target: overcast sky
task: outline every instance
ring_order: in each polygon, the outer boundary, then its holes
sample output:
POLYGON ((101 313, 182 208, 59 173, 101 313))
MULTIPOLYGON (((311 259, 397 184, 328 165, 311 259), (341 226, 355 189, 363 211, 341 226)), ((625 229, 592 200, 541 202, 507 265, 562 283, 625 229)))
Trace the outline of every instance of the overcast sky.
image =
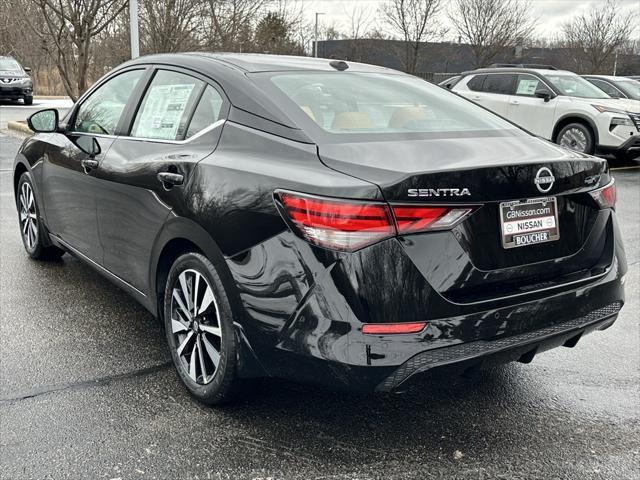
MULTIPOLYGON (((561 25, 573 16, 588 10, 593 6, 602 5, 606 0, 531 0, 532 14, 540 19, 537 36, 552 38, 560 33, 561 25)), ((343 32, 349 31, 349 17, 344 11, 350 11, 356 6, 361 6, 374 13, 384 0, 303 0, 305 16, 309 21, 313 21, 315 12, 322 12, 326 14, 320 17, 320 23, 327 25, 334 23, 339 30, 343 32)), ((640 14, 640 0, 618 0, 619 9, 626 14, 633 12, 640 14)), ((456 39, 456 35, 451 31, 447 36, 448 40, 456 39)), ((636 37, 640 36, 640 21, 635 33, 636 37)), ((448 0, 443 0, 446 6, 452 2, 448 0)), ((445 15, 442 21, 448 22, 445 15)))

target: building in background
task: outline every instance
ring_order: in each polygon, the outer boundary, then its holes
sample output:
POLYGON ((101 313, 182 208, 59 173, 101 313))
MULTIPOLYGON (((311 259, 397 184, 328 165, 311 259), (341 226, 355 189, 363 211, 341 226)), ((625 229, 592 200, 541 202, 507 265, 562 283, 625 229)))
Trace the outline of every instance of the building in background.
MULTIPOLYGON (((327 40, 318 42, 318 57, 350 60, 378 65, 399 70, 404 70, 401 60, 401 52, 404 47, 404 42, 396 40, 376 39, 363 39, 347 40, 327 40)), ((474 69, 474 56, 469 44, 446 42, 425 42, 423 46, 416 71, 417 75, 430 81, 439 81, 452 74, 474 69)), ((590 73, 590 67, 582 52, 567 48, 538 48, 508 47, 494 59, 493 63, 527 63, 552 65, 559 69, 574 71, 578 73, 590 73)), ((617 75, 640 75, 640 55, 622 55, 618 55, 617 75)), ((613 72, 613 58, 611 68, 613 72)))

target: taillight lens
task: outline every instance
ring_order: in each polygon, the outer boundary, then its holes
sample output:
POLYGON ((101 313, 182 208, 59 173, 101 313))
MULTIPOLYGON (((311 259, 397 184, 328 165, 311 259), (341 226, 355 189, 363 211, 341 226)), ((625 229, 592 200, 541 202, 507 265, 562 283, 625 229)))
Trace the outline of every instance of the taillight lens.
POLYGON ((421 232, 431 230, 449 229, 460 223, 463 219, 473 211, 473 207, 440 207, 418 206, 404 206, 392 205, 392 209, 395 217, 398 230, 400 234, 421 232))
POLYGON ((409 205, 389 205, 383 202, 334 199, 284 191, 276 191, 275 196, 294 231, 311 243, 319 246, 342 251, 354 251, 398 234, 407 234, 452 228, 473 211, 474 207, 423 206, 409 205))
POLYGON ((593 191, 589 192, 592 197, 598 204, 600 208, 615 208, 617 196, 616 187, 613 178, 610 183, 604 187, 593 191))
POLYGON ((389 208, 385 203, 377 202, 366 202, 347 200, 337 200, 280 191, 277 195, 289 218, 302 237, 311 243, 336 250, 347 251, 354 251, 389 237, 395 236, 396 232, 389 208))

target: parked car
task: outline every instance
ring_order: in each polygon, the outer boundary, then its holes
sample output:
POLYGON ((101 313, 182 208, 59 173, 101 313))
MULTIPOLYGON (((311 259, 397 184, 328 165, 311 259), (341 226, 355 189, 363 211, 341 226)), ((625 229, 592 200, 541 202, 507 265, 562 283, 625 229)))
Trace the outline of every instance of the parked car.
POLYGON ((629 99, 631 100, 640 101, 640 82, 626 77, 599 75, 583 75, 583 77, 613 98, 629 99))
POLYGON ((33 102, 33 82, 30 76, 31 69, 22 67, 13 57, 5 56, 0 56, 0 100, 18 100, 22 99, 25 105, 31 105, 33 102))
POLYGON ((624 301, 623 281, 627 268, 615 212, 615 184, 605 161, 565 149, 526 133, 498 116, 450 92, 415 77, 379 67, 341 61, 264 55, 197 53, 147 56, 125 63, 97 82, 60 122, 56 110, 42 110, 28 119, 35 135, 23 142, 15 161, 13 182, 25 252, 35 259, 58 258, 68 251, 128 292, 164 323, 171 355, 181 381, 196 399, 212 404, 230 400, 245 378, 263 376, 280 377, 358 390, 395 391, 430 369, 447 366, 462 370, 507 361, 529 362, 540 352, 561 345, 573 347, 583 335, 612 325, 624 301))
POLYGON ((490 68, 466 72, 451 90, 493 111, 533 133, 570 149, 584 153, 609 152, 622 156, 640 154, 640 104, 634 100, 613 99, 588 81, 573 73, 559 70, 519 68, 490 68))

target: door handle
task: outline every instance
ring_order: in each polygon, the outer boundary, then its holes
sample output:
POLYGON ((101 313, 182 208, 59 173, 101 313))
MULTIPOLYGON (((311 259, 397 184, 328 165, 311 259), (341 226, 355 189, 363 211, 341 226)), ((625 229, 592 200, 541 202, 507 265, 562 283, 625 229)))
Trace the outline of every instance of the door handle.
POLYGON ((84 159, 80 162, 85 171, 87 174, 90 170, 98 168, 99 164, 98 160, 87 158, 88 159, 84 159))
POLYGON ((483 98, 480 96, 472 96, 472 100, 480 100, 483 98))
POLYGON ((159 172, 157 175, 158 180, 167 188, 171 188, 173 186, 178 185, 182 185, 184 181, 184 177, 182 174, 169 172, 159 172))
POLYGON ((510 103, 514 105, 518 105, 521 103, 517 100, 512 100, 510 103))

